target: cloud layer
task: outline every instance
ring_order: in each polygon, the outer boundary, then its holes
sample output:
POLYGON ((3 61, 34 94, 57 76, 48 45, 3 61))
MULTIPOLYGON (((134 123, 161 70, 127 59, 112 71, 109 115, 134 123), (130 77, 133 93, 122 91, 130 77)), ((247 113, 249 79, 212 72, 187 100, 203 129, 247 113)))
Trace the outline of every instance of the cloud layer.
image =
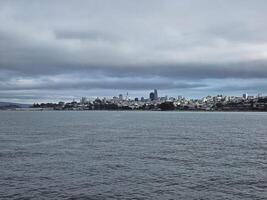
POLYGON ((163 94, 176 96, 182 94, 194 97, 216 93, 234 94, 248 91, 252 93, 267 92, 267 29, 265 25, 267 2, 263 0, 250 1, 246 0, 227 1, 223 0, 172 0, 168 1, 158 0, 147 0, 143 1, 121 0, 108 1, 100 0, 41 1, 25 0, 17 0, 13 1, 3 0, 0 5, 0 101, 7 100, 30 102, 40 101, 76 98, 83 95, 88 96, 111 96, 121 92, 129 91, 133 95, 145 95, 150 90, 156 88, 161 89, 163 94))

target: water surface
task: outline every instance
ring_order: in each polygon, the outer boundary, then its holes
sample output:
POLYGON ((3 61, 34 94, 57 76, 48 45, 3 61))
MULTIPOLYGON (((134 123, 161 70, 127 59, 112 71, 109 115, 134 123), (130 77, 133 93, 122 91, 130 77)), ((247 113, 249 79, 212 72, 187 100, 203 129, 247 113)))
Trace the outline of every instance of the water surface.
POLYGON ((0 199, 144 199, 267 199, 267 113, 232 113, 178 112, 73 112, 22 112, 2 111, 0 115, 0 199))

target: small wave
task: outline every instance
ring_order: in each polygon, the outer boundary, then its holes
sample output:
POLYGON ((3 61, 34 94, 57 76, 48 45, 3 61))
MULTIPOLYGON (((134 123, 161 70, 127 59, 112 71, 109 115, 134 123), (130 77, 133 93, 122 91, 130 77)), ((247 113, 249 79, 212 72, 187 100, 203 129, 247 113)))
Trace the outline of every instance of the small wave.
POLYGON ((0 152, 0 158, 18 158, 25 157, 40 156, 44 154, 39 152, 35 152, 19 151, 2 151, 4 152, 0 152))

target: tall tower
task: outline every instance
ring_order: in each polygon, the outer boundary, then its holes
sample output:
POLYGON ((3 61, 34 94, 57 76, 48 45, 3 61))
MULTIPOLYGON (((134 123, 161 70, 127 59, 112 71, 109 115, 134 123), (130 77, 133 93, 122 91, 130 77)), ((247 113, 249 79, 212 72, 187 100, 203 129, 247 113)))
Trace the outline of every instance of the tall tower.
POLYGON ((119 94, 119 100, 122 101, 123 99, 123 95, 121 94, 119 94))
POLYGON ((128 102, 129 98, 129 95, 127 91, 126 95, 126 99, 128 102))
POLYGON ((149 95, 149 97, 151 101, 155 100, 155 97, 153 92, 152 91, 149 95))
POLYGON ((154 99, 157 100, 158 98, 158 96, 157 89, 154 89, 154 99))

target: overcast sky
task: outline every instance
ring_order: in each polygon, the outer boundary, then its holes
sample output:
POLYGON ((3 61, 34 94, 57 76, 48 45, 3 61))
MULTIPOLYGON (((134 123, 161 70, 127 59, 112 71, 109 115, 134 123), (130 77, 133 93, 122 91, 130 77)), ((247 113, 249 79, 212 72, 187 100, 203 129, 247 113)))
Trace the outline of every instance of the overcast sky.
POLYGON ((82 96, 93 97, 112 96, 128 92, 131 97, 148 97, 148 92, 157 87, 160 96, 176 96, 181 95, 194 98, 203 96, 221 94, 230 95, 234 94, 239 96, 246 92, 250 94, 267 93, 267 0, 108 0, 0 0, 0 101, 26 102, 28 103, 78 99, 82 96))

